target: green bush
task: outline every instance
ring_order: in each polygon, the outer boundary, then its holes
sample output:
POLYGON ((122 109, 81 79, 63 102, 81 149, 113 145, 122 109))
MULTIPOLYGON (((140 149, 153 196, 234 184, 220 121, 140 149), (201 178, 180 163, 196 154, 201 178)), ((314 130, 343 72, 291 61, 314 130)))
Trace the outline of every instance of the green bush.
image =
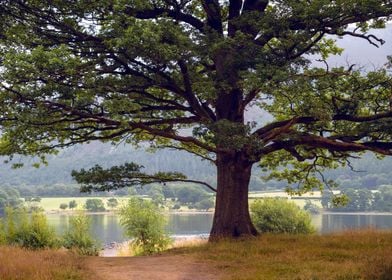
POLYGON ((207 211, 212 208, 213 208, 215 204, 213 199, 211 198, 206 198, 194 204, 194 208, 198 210, 203 210, 207 211))
POLYGON ((41 212, 33 212, 30 216, 30 223, 24 227, 20 226, 20 227, 16 234, 17 242, 23 247, 33 249, 47 248, 51 248, 58 247, 59 243, 53 228, 49 226, 45 215, 41 212))
POLYGON ((70 201, 68 205, 69 209, 73 209, 77 207, 78 204, 77 204, 76 200, 71 200, 73 201, 70 201))
POLYGON ((103 202, 102 199, 87 199, 85 203, 85 208, 87 211, 94 212, 102 212, 106 210, 103 202))
POLYGON ((51 248, 58 247, 59 243, 58 239, 53 228, 49 226, 45 215, 41 212, 33 212, 29 215, 26 209, 22 209, 14 210, 10 208, 7 208, 4 220, 3 230, 5 238, 7 244, 20 246, 26 248, 32 249, 51 248))
POLYGON ((306 234, 313 233, 315 230, 311 223, 311 219, 310 214, 305 211, 300 209, 295 203, 280 199, 267 198, 265 199, 256 200, 251 206, 251 217, 257 229, 261 232, 283 233, 298 234, 306 234))
POLYGON ((107 206, 111 208, 112 210, 117 207, 119 203, 117 199, 115 198, 109 198, 107 201, 107 206))
POLYGON ((181 205, 177 203, 175 204, 174 204, 172 208, 173 210, 177 210, 181 208, 181 205))
POLYGON ((3 245, 5 245, 7 240, 6 239, 6 235, 5 228, 3 222, 3 221, 0 217, 0 246, 3 245))
POLYGON ((144 200, 137 198, 130 198, 127 203, 127 204, 121 207, 119 213, 121 225, 125 228, 125 233, 127 237, 132 238, 131 246, 136 254, 143 255, 151 254, 165 250, 167 248, 171 241, 164 229, 166 221, 159 209, 153 202, 144 200))
POLYGON ((65 248, 73 250, 77 252, 82 255, 98 255, 99 251, 100 251, 100 247, 95 239, 90 235, 91 222, 90 218, 85 215, 81 213, 77 215, 70 217, 69 223, 69 227, 67 231, 63 237, 63 245, 65 248))
POLYGON ((310 200, 306 200, 306 202, 303 209, 311 214, 319 214, 320 212, 320 207, 319 207, 311 202, 310 200))
POLYGON ((61 203, 59 206, 60 209, 65 210, 68 208, 68 204, 66 203, 61 203))

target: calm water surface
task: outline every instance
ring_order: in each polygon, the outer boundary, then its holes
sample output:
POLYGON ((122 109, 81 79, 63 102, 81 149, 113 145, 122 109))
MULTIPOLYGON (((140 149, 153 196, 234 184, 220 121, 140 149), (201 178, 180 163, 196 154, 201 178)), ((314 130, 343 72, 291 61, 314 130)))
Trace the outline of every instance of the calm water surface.
MULTIPOLYGON (((319 232, 323 234, 351 229, 365 228, 392 229, 392 213, 382 214, 371 214, 367 213, 361 214, 334 214, 313 215, 312 220, 319 232)), ((193 235, 208 234, 212 224, 213 213, 200 213, 196 214, 190 213, 173 214, 167 214, 168 222, 167 231, 172 235, 193 235)), ((94 236, 102 242, 106 244, 112 242, 120 242, 128 239, 123 236, 123 232, 118 216, 111 214, 95 214, 91 215, 92 221, 92 228, 94 236)), ((49 214, 48 219, 49 223, 55 227, 58 233, 62 233, 68 228, 69 215, 63 215, 49 214)))

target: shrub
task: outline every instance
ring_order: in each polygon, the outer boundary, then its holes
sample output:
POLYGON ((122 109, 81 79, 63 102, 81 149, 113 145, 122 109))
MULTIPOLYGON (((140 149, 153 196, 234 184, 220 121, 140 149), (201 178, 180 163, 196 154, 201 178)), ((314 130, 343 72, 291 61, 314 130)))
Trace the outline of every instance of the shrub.
POLYGON ((310 214, 305 211, 300 209, 295 203, 280 199, 267 198, 265 199, 256 200, 251 206, 251 213, 252 219, 257 229, 261 232, 283 233, 298 234, 307 234, 315 231, 311 223, 311 219, 310 214))
POLYGON ((198 202, 208 197, 209 195, 207 192, 197 187, 192 186, 186 186, 179 188, 175 193, 177 197, 179 202, 185 204, 193 204, 198 202))
POLYGON ((107 206, 111 208, 112 210, 118 206, 118 204, 119 204, 117 199, 115 198, 109 198, 107 202, 107 206))
POLYGON ((32 200, 30 201, 35 202, 39 202, 37 203, 41 202, 42 198, 41 200, 41 197, 35 197, 30 199, 32 200))
POLYGON ((58 247, 59 243, 54 230, 48 223, 45 215, 41 212, 33 212, 29 216, 26 209, 20 209, 17 211, 7 208, 4 224, 5 224, 5 239, 7 244, 20 246, 26 248, 32 249, 51 248, 58 247))
POLYGON ((102 199, 87 199, 85 203, 85 208, 87 211, 94 212, 101 212, 106 210, 103 202, 102 199))
POLYGON ((77 203, 75 200, 71 200, 73 201, 70 201, 68 207, 70 208, 68 209, 73 209, 77 207, 78 204, 77 203))
POLYGON ((69 227, 67 231, 63 237, 63 245, 65 248, 73 250, 77 252, 82 255, 98 255, 100 249, 96 240, 94 240, 90 233, 91 223, 90 218, 80 212, 78 215, 70 217, 69 223, 69 227))
POLYGON ((0 219, 0 246, 3 245, 7 244, 6 243, 6 234, 3 222, 1 218, 0 219))
POLYGON ((206 198, 194 204, 195 209, 199 210, 203 210, 207 211, 212 208, 213 208, 215 204, 212 198, 206 198))
POLYGON ((59 207, 60 209, 64 210, 68 208, 68 204, 66 203, 61 203, 59 207))
POLYGON ((320 209, 317 205, 313 204, 310 200, 307 200, 304 206, 304 210, 307 211, 312 214, 318 214, 320 213, 320 209))
POLYGON ((181 205, 177 203, 175 204, 174 204, 172 208, 173 210, 177 210, 181 208, 181 205))
POLYGON ((18 241, 23 247, 33 249, 47 248, 51 248, 58 247, 59 244, 55 232, 54 228, 50 227, 47 221, 45 214, 41 212, 32 212, 30 218, 30 222, 26 228, 20 227, 20 229, 16 235, 18 241))
POLYGON ((167 248, 170 243, 170 239, 165 232, 164 228, 166 224, 166 220, 163 216, 159 209, 153 202, 144 200, 137 198, 130 198, 126 204, 120 208, 119 215, 121 224, 125 229, 125 233, 127 237, 132 238, 131 246, 133 247, 133 251, 137 254, 144 255, 162 251, 167 248))

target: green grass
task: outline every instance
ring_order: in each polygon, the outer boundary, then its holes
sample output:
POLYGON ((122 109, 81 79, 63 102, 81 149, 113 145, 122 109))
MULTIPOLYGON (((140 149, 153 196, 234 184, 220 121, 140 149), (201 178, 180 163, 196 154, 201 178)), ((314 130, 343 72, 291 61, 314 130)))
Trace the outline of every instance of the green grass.
MULTIPOLYGON (((59 207, 60 204, 63 203, 69 204, 70 201, 75 200, 77 203, 77 209, 83 209, 83 207, 87 199, 94 199, 92 198, 102 199, 105 205, 106 209, 110 210, 111 209, 107 207, 106 201, 111 197, 54 197, 50 198, 42 198, 40 204, 41 207, 46 211, 53 211, 55 210, 62 211, 59 207)), ((117 197, 115 198, 119 201, 119 205, 128 199, 126 198, 128 197, 117 197)))
MULTIPOLYGON (((62 203, 68 204, 71 200, 75 200, 78 205, 78 209, 83 209, 83 205, 84 205, 87 199, 97 198, 103 200, 106 208, 109 209, 106 205, 107 200, 111 197, 52 197, 50 198, 42 198, 40 205, 46 211, 61 211, 58 206, 62 203)), ((283 197, 288 198, 289 196, 284 192, 281 191, 277 192, 249 193, 249 203, 253 203, 254 199, 265 197, 283 197)), ((322 207, 319 198, 319 193, 315 192, 313 197, 311 198, 311 202, 317 206, 322 207)), ((307 199, 303 198, 297 199, 292 199, 292 201, 302 208, 305 204, 307 199)), ((115 197, 119 200, 120 204, 127 200, 127 197, 115 197)), ((178 211, 190 211, 187 207, 182 206, 178 211)), ((173 203, 169 200, 167 205, 172 206, 176 203, 173 203)))
POLYGON ((385 280, 392 279, 392 231, 386 232, 367 231, 346 232, 341 234, 327 235, 322 236, 316 235, 305 236, 301 235, 278 235, 266 234, 250 240, 230 241, 223 241, 216 243, 182 249, 173 249, 172 254, 189 254, 200 260, 207 262, 223 274, 222 280, 257 280, 282 279, 299 280, 360 279, 385 280))
MULTIPOLYGON (((83 207, 87 199, 102 199, 107 210, 111 210, 111 208, 107 207, 106 201, 111 197, 52 197, 48 198, 41 198, 41 202, 39 204, 45 211, 50 212, 54 211, 59 212, 65 212, 59 208, 60 204, 63 203, 69 204, 70 201, 75 200, 78 206, 75 210, 83 210, 83 207)), ((114 197, 119 201, 119 205, 117 208, 127 201, 130 197, 114 197)), ((194 209, 190 209, 186 206, 181 206, 181 208, 174 211, 184 212, 191 211, 198 211, 194 209)), ((178 202, 172 202, 169 200, 167 200, 165 210, 172 210, 172 206, 178 202)), ((71 211, 68 208, 64 211, 71 211)), ((149 197, 144 199, 150 199, 149 197)))

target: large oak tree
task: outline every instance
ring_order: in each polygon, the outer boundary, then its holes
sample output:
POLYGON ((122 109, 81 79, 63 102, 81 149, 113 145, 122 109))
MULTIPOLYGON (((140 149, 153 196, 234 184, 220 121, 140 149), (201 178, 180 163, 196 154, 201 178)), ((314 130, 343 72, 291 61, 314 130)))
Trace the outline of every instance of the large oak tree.
MULTIPOLYGON (((288 180, 290 191, 300 193, 334 183, 323 179, 322 170, 348 164, 350 157, 368 151, 383 155, 392 155, 392 81, 386 69, 366 73, 356 66, 341 68, 330 68, 325 60, 331 54, 339 54, 340 50, 332 39, 338 36, 354 36, 378 47, 385 41, 367 32, 372 28, 383 28, 392 14, 392 1, 388 0, 220 0, 124 0, 70 1, 0 0, 1 113, 2 139, 1 154, 44 155, 62 147, 95 140, 134 143, 146 142, 156 148, 172 148, 187 151, 214 163, 217 169, 216 206, 211 237, 255 235, 256 231, 251 222, 248 210, 248 187, 252 166, 260 161, 263 168, 272 170, 269 176, 288 180), (247 122, 244 116, 248 109, 257 107, 265 119, 258 123, 247 122), (311 66, 311 58, 326 62, 319 67, 311 66)), ((135 163, 108 170, 98 168, 73 174, 81 181, 97 188, 119 187, 126 183, 143 183, 157 181, 188 180, 177 173, 165 173, 146 176, 135 163)))

